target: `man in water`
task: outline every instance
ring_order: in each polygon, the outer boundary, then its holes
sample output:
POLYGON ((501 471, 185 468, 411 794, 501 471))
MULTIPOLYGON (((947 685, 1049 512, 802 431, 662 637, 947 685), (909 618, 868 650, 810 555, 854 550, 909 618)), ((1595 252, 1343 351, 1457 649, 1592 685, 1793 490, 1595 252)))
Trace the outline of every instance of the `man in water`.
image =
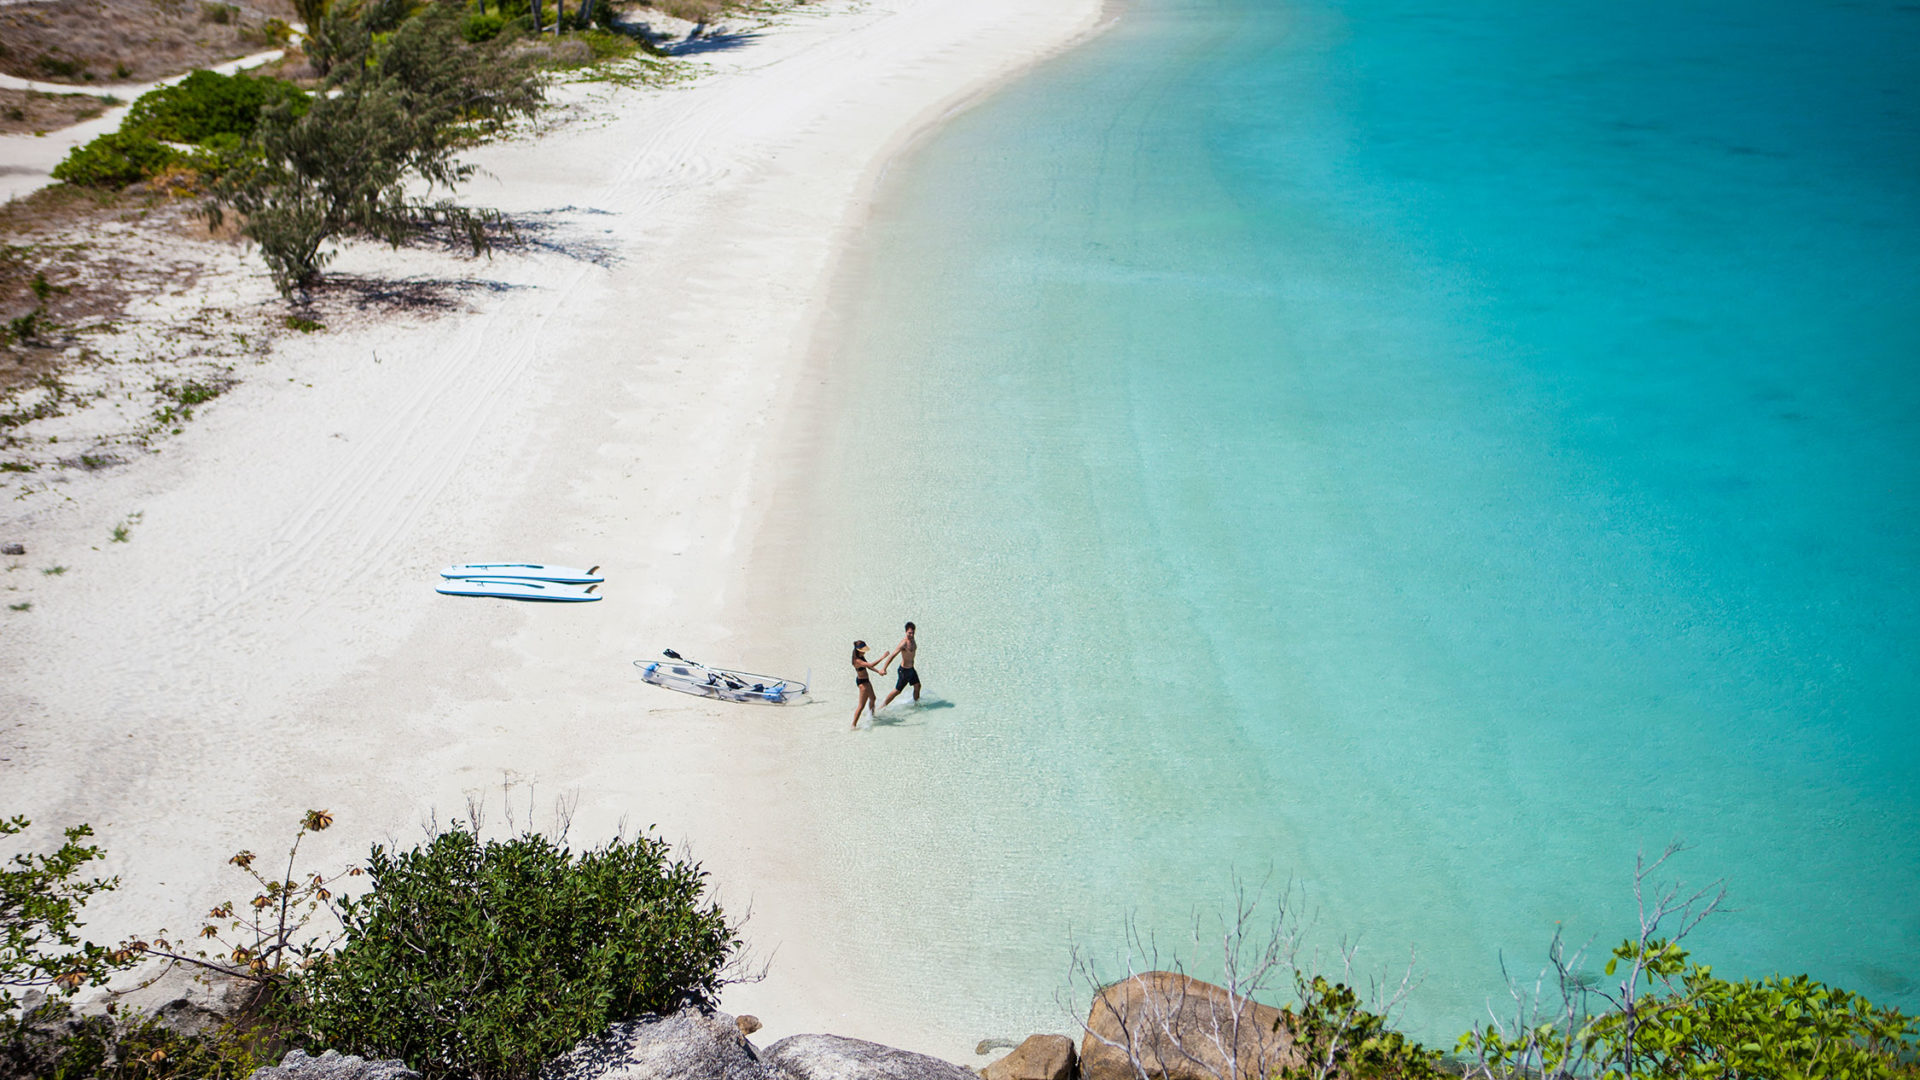
POLYGON ((914 666, 917 648, 915 638, 915 624, 907 621, 903 639, 895 648, 881 658, 880 666, 884 667, 890 658, 897 656, 902 663, 898 671, 896 686, 881 705, 889 705, 910 683, 913 688, 913 700, 918 703, 921 693, 921 683, 914 666))

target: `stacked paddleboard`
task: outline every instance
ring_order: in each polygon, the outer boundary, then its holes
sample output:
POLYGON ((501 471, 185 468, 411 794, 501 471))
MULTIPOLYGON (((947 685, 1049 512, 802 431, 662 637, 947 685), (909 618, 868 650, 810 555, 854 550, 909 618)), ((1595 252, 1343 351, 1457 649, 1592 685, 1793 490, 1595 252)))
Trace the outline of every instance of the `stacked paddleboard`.
POLYGON ((442 582, 436 591, 445 595, 572 603, 597 601, 602 598, 593 591, 605 580, 597 574, 598 566, 587 570, 536 563, 499 562, 459 564, 441 570, 442 582))

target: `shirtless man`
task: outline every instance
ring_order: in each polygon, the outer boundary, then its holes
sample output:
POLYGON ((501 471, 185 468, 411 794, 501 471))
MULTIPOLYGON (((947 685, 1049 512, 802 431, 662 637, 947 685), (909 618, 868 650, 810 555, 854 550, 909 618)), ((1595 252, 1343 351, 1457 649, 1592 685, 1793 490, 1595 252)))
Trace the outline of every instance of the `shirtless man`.
POLYGON ((907 621, 903 639, 895 648, 881 658, 880 666, 884 667, 891 657, 900 657, 901 665, 898 672, 896 686, 881 705, 889 705, 910 683, 913 688, 913 700, 918 703, 921 693, 921 683, 914 666, 917 648, 915 638, 915 624, 907 621))

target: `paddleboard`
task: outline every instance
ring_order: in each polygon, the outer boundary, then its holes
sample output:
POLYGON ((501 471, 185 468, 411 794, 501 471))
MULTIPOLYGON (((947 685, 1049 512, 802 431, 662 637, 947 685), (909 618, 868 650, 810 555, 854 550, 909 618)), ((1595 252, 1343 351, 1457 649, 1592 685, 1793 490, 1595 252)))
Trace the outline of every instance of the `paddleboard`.
POLYGON ((602 596, 591 594, 596 585, 541 581, 512 578, 464 578, 444 581, 435 591, 444 595, 486 597, 538 601, 565 602, 587 602, 600 600, 602 596))
POLYGON ((598 574, 599 566, 586 570, 545 564, 500 562, 496 563, 472 563, 449 566, 441 571, 441 577, 451 579, 493 578, 500 579, 517 579, 582 584, 601 583, 604 579, 598 574))

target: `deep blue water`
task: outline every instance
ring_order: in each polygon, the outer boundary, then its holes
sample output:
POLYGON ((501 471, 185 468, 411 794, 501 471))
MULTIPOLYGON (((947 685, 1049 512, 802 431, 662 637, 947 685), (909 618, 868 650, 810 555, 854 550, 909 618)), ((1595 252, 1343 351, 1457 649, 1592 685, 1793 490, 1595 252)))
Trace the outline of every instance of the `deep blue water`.
POLYGON ((1501 989, 1500 960, 1530 974, 1556 929, 1604 948, 1631 932, 1633 858, 1684 838, 1679 877, 1728 880, 1733 908, 1698 931, 1699 958, 1732 975, 1805 971, 1912 1011, 1920 1001, 1920 213, 1920 5, 1889 3, 1495 3, 1135 0, 1113 30, 955 119, 893 170, 842 300, 847 318, 827 375, 843 411, 828 438, 808 596, 825 668, 847 637, 883 638, 904 614, 922 623, 929 685, 947 707, 900 712, 860 742, 823 744, 815 763, 849 811, 829 861, 867 907, 861 925, 875 992, 929 995, 985 1030, 1051 1016, 1071 943, 1110 957, 1127 918, 1164 939, 1228 903, 1231 878, 1274 874, 1304 887, 1324 940, 1358 936, 1368 965, 1421 957, 1408 1023, 1448 1044, 1501 989))

